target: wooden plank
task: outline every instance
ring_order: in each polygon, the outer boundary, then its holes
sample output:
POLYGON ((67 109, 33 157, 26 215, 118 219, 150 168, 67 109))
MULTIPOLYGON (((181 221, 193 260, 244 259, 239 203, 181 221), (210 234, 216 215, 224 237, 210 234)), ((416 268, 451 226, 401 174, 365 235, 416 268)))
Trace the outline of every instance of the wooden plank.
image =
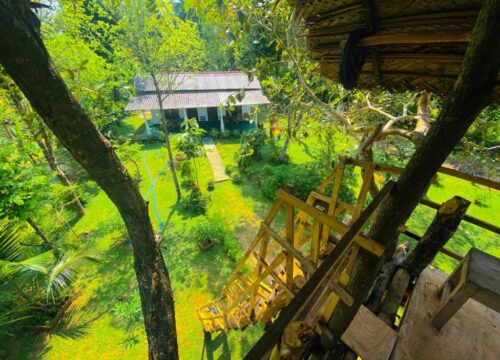
MULTIPOLYGON (((482 177, 472 175, 461 172, 457 170, 442 166, 441 166, 437 172, 455 177, 477 184, 500 191, 500 182, 499 182, 482 177)), ((372 164, 375 166, 375 170, 392 173, 398 175, 402 173, 404 169, 384 164, 373 163, 363 160, 353 159, 349 158, 345 160, 347 163, 363 167, 372 164)))
MULTIPOLYGON (((296 249, 295 242, 294 219, 294 209, 292 205, 286 202, 285 215, 286 241, 290 249, 296 249)), ((294 260, 292 252, 288 251, 286 262, 286 284, 291 288, 293 284, 294 274, 294 260)))
MULTIPOLYGON (((281 190, 280 189, 276 195, 284 201, 291 203, 294 207, 299 209, 305 212, 319 220, 325 225, 335 230, 342 234, 346 234, 350 227, 336 220, 332 217, 319 211, 313 207, 303 202, 299 199, 281 190)), ((373 245, 374 241, 369 239, 361 234, 356 234, 355 237, 356 241, 362 246, 367 246, 367 250, 372 249, 374 254, 381 255, 384 250, 380 245, 373 245)))
POLYGON ((398 337, 397 332, 387 325, 374 314, 364 306, 361 306, 351 323, 340 339, 364 360, 388 360, 398 337))
POLYGON ((350 306, 354 303, 354 299, 352 297, 341 285, 336 282, 334 282, 330 284, 330 288, 346 305, 350 306))
POLYGON ((469 42, 472 36, 470 32, 460 33, 454 33, 456 32, 447 34, 443 33, 427 34, 402 34, 380 35, 367 36, 359 40, 358 45, 363 47, 370 46, 388 45, 407 44, 424 44, 457 43, 465 43, 469 42))
MULTIPOLYGON (((473 224, 493 232, 497 234, 500 234, 500 227, 498 227, 494 225, 482 220, 471 216, 466 214, 462 220, 473 224)), ((438 210, 441 206, 441 204, 439 204, 430 200, 425 199, 421 199, 421 204, 432 208, 438 210)))
MULTIPOLYGON (((305 267, 307 271, 312 273, 316 270, 316 266, 308 259, 298 251, 291 246, 291 245, 272 229, 266 224, 262 222, 261 227, 283 247, 286 251, 288 253, 294 257, 305 267)), ((285 270, 288 271, 288 268, 285 270)))
MULTIPOLYGON (((270 274, 273 278, 288 294, 291 297, 295 296, 295 294, 291 289, 281 278, 277 273, 273 270, 270 274)), ((265 269, 269 266, 257 253, 254 253, 254 256, 265 269)))
POLYGON ((342 238, 339 243, 335 248, 323 261, 320 266, 292 300, 285 308, 281 310, 277 319, 271 324, 263 335, 247 354, 244 359, 248 360, 261 359, 267 354, 280 338, 284 330, 300 311, 304 307, 308 305, 312 299, 315 299, 316 291, 331 269, 335 264, 339 257, 351 242, 356 235, 363 227, 383 199, 390 193, 394 186, 395 181, 389 181, 380 192, 376 195, 374 199, 362 213, 358 220, 354 222, 348 232, 342 238))

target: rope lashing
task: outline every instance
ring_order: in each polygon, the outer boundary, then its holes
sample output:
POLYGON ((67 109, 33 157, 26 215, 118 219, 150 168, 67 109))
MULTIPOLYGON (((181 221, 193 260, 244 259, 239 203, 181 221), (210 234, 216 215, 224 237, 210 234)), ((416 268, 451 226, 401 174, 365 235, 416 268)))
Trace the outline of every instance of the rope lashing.
POLYGON ((366 29, 356 29, 350 33, 342 52, 339 73, 339 80, 345 89, 350 90, 356 87, 359 76, 366 59, 367 53, 367 49, 363 47, 359 47, 358 43, 361 38, 370 34, 366 29))

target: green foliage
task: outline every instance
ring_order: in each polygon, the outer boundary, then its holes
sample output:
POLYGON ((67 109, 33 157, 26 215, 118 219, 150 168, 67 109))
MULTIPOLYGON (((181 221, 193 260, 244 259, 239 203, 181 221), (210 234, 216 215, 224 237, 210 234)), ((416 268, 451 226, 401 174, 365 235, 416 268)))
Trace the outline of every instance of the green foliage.
POLYGON ((184 196, 181 200, 181 204, 185 209, 190 211, 196 214, 202 214, 206 213, 207 208, 210 201, 210 197, 202 193, 197 186, 193 186, 193 187, 188 196, 184 196))
POLYGON ((223 130, 220 134, 220 137, 226 139, 231 137, 231 131, 227 129, 223 130))
POLYGON ((0 221, 0 281, 6 290, 0 293, 0 309, 7 307, 15 310, 0 318, 0 333, 7 329, 14 331, 19 322, 26 319, 37 325, 42 325, 49 315, 53 316, 57 310, 48 312, 51 303, 59 305, 73 290, 73 284, 84 274, 88 274, 99 259, 98 253, 99 249, 95 246, 89 246, 63 251, 59 257, 55 255, 53 250, 43 251, 38 248, 28 250, 25 245, 26 239, 18 228, 6 219, 0 221))
POLYGON ((202 218, 196 222, 191 230, 191 235, 193 240, 202 245, 206 245, 212 242, 215 242, 223 245, 225 250, 229 257, 236 261, 238 261, 241 256, 241 248, 237 239, 230 230, 229 228, 221 218, 217 217, 213 217, 209 218, 202 218))
POLYGON ((32 166, 22 153, 18 152, 14 144, 10 142, 0 139, 0 217, 17 218, 25 220, 29 217, 34 217, 41 208, 54 197, 52 184, 50 180, 46 175, 43 168, 32 166))
POLYGON ((193 167, 191 163, 187 161, 185 161, 181 163, 181 176, 190 186, 195 183, 194 182, 194 171, 193 167))
POLYGON ((235 161, 239 168, 246 169, 250 164, 252 159, 258 159, 260 155, 259 151, 265 143, 267 136, 266 132, 262 129, 255 129, 251 131, 243 133, 241 137, 241 142, 239 151, 235 155, 235 161))
MULTIPOLYGON (((260 179, 260 187, 264 196, 270 199, 275 199, 277 190, 287 184, 293 185, 294 195, 305 201, 310 193, 316 189, 328 175, 332 170, 324 166, 324 164, 319 162, 312 163, 273 166, 267 165, 258 170, 258 175, 260 179)), ((344 185, 341 191, 341 199, 344 201, 353 201, 353 196, 349 182, 349 178, 353 175, 346 171, 344 185)))
POLYGON ((209 136, 213 138, 214 139, 220 138, 221 134, 217 129, 214 128, 209 131, 209 136))
POLYGON ((287 154, 286 153, 282 160, 279 158, 281 153, 281 149, 276 149, 272 154, 270 159, 272 163, 277 164, 288 164, 290 161, 290 156, 287 154))
POLYGON ((202 137, 206 132, 199 127, 195 119, 187 119, 182 125, 184 130, 177 139, 177 146, 178 150, 182 152, 186 155, 187 159, 190 159, 204 155, 202 137))

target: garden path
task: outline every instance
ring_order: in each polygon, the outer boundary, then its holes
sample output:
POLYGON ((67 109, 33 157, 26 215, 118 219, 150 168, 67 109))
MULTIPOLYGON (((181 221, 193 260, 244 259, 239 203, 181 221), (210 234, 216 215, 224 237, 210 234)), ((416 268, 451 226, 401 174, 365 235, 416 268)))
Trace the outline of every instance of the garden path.
POLYGON ((212 138, 210 137, 203 137, 203 144, 207 157, 212 169, 214 176, 215 182, 219 182, 224 181, 229 179, 229 178, 225 171, 225 168, 216 146, 212 138))

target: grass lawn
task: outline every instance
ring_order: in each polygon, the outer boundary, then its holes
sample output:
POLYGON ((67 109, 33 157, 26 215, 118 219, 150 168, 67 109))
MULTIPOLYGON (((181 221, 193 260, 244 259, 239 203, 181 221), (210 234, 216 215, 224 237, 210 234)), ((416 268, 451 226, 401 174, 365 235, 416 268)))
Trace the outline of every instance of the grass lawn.
MULTIPOLYGON (((133 270, 131 247, 119 214, 101 190, 86 207, 86 214, 73 227, 72 232, 83 236, 74 236, 75 241, 97 242, 102 248, 102 262, 77 285, 82 294, 76 304, 75 319, 76 329, 66 329, 50 336, 33 338, 33 334, 27 334, 12 350, 12 358, 21 359, 141 359, 147 357, 147 344, 142 326, 135 274, 133 270)), ((161 143, 150 143, 142 146, 140 164, 141 174, 140 191, 149 202, 150 216, 157 231, 161 220, 163 237, 162 247, 174 290, 180 359, 240 359, 262 333, 262 326, 251 326, 244 331, 234 331, 213 338, 211 344, 205 344, 202 329, 196 315, 196 309, 220 294, 224 282, 230 275, 236 263, 226 255, 224 247, 219 245, 206 252, 201 252, 189 236, 191 227, 202 216, 189 214, 177 202, 172 180, 166 166, 166 151, 161 143)), ((235 233, 243 247, 251 241, 257 230, 260 220, 265 216, 271 204, 252 181, 243 177, 241 184, 234 184, 230 181, 215 184, 215 190, 209 192, 211 200, 207 213, 209 217, 221 217, 235 233)), ((437 202, 443 202, 456 194, 475 202, 467 213, 493 223, 500 212, 499 194, 444 175, 439 177, 439 182, 430 188, 428 197, 437 202)), ((472 225, 463 225, 447 247, 463 254, 473 245, 500 257, 497 237, 472 225)), ((312 161, 318 141, 311 135, 302 143, 292 142, 288 151, 292 164, 312 161)), ((216 143, 225 167, 234 165, 234 155, 239 147, 239 139, 217 139, 216 143)), ((422 235, 436 211, 420 206, 409 221, 410 226, 422 235)), ((197 162, 199 170, 199 181, 203 192, 207 193, 206 185, 213 177, 207 158, 200 158, 197 162)), ((434 263, 448 273, 455 264, 448 257, 439 256, 434 263)), ((139 117, 130 117, 122 136, 143 125, 139 117)), ((340 135, 335 140, 342 152, 352 147, 352 141, 340 135)), ((253 166, 266 164, 274 147, 266 145, 263 160, 253 166)), ((132 174, 136 170, 130 166, 132 174)))

